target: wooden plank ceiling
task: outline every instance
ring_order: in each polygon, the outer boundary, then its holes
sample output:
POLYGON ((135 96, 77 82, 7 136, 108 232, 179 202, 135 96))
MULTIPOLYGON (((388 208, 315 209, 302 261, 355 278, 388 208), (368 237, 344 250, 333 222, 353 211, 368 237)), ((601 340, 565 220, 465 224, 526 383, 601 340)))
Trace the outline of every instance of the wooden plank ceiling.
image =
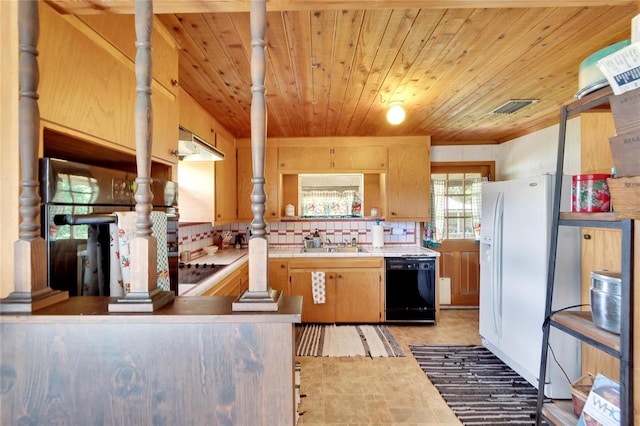
MULTIPOLYGON (((433 144, 474 144, 503 142, 558 122, 560 106, 571 101, 578 90, 578 66, 587 56, 611 44, 630 38, 630 19, 640 12, 639 2, 562 2, 562 7, 551 7, 556 2, 491 2, 492 8, 486 2, 384 1, 338 2, 303 2, 269 1, 267 39, 267 104, 269 137, 431 135, 433 144), (488 113, 511 99, 534 99, 538 101, 511 115, 493 115, 488 113), (407 119, 398 126, 389 125, 384 117, 391 102, 402 102, 407 112, 407 119)), ((240 139, 250 137, 251 78, 250 73, 251 41, 248 12, 248 2, 233 2, 201 1, 182 3, 183 10, 208 12, 160 14, 156 17, 173 34, 179 46, 179 84, 230 132, 240 139)), ((75 12, 62 1, 53 2, 58 9, 73 13, 83 13, 79 5, 97 3, 74 0, 75 12)), ((110 12, 131 13, 122 7, 124 2, 103 2, 116 4, 122 8, 110 12)), ((162 11, 172 10, 155 1, 162 11)))

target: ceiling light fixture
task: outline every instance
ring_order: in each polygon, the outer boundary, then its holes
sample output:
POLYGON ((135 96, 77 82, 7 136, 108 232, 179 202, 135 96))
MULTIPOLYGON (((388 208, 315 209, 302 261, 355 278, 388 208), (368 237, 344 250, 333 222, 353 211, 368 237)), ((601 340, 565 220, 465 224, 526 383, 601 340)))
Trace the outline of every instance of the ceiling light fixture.
POLYGON ((406 115, 405 111, 402 106, 401 102, 392 102, 386 116, 387 120, 390 124, 395 125, 399 124, 404 121, 406 115))

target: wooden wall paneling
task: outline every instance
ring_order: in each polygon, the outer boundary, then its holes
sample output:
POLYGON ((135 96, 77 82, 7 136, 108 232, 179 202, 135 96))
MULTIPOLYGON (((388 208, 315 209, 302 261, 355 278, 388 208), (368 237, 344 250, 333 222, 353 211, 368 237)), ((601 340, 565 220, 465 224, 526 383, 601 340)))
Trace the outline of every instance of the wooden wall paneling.
MULTIPOLYGON (((230 87, 226 86, 226 81, 221 75, 210 59, 209 54, 205 51, 201 51, 199 44, 185 31, 182 22, 189 17, 185 15, 165 15, 159 18, 174 38, 180 49, 179 71, 180 79, 180 88, 187 92, 195 95, 201 93, 199 87, 208 87, 206 91, 195 101, 207 111, 215 111, 221 116, 225 116, 226 128, 233 129, 245 127, 250 128, 250 103, 247 99, 242 105, 237 102, 237 97, 230 92, 230 87), (216 107, 221 99, 234 99, 223 111, 217 111, 216 107), (216 83, 211 85, 211 81, 216 83)), ((246 98, 250 98, 250 92, 246 92, 246 98)))
MULTIPOLYGON (((285 70, 290 67, 294 76, 294 82, 296 90, 291 90, 290 93, 296 93, 297 102, 291 102, 301 114, 301 120, 294 122, 295 136, 306 136, 313 135, 312 122, 305 118, 312 116, 315 110, 313 103, 313 63, 314 54, 310 40, 311 11, 306 11, 299 13, 284 13, 282 19, 286 28, 286 46, 296 46, 296 49, 287 49, 288 59, 280 63, 285 64, 285 70)), ((273 125, 268 134, 273 135, 273 125)), ((288 75, 286 71, 281 75, 288 75)), ((296 117, 297 112, 291 116, 296 117)))
MULTIPOLYGON (((391 53, 388 47, 401 44, 410 23, 405 21, 398 21, 390 22, 394 10, 379 10, 375 14, 365 13, 358 36, 354 38, 356 46, 351 72, 343 90, 347 90, 341 110, 341 114, 335 129, 336 135, 344 135, 351 134, 363 121, 369 108, 380 109, 380 103, 388 101, 388 96, 384 97, 378 95, 380 89, 386 75, 381 70, 381 65, 392 59, 391 53), (390 36, 386 31, 389 24, 398 32, 390 36)), ((379 134, 365 127, 361 134, 379 134)), ((412 14, 414 11, 403 10, 402 13, 412 14)), ((397 10, 394 16, 400 16, 397 10)))
MULTIPOLYGON (((323 88, 322 96, 326 98, 326 117, 317 123, 319 134, 326 134, 335 132, 340 121, 345 121, 350 115, 345 115, 348 90, 352 83, 351 78, 357 73, 361 73, 363 69, 354 69, 357 51, 354 47, 354 42, 357 38, 365 15, 365 10, 340 10, 335 16, 335 28, 332 32, 333 43, 332 48, 332 58, 328 61, 324 60, 320 64, 324 78, 323 83, 330 85, 323 88)), ((323 30, 325 38, 329 30, 325 27, 323 30)), ((318 68, 313 68, 314 78, 318 68)))

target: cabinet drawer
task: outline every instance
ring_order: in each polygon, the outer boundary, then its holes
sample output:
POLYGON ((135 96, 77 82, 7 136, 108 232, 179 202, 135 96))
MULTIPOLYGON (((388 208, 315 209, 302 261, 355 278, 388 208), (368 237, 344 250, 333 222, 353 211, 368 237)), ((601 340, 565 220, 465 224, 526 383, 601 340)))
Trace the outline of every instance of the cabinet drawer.
POLYGON ((289 269, 329 269, 334 270, 338 268, 381 268, 383 265, 383 258, 379 257, 355 257, 353 258, 294 258, 289 261, 289 269))

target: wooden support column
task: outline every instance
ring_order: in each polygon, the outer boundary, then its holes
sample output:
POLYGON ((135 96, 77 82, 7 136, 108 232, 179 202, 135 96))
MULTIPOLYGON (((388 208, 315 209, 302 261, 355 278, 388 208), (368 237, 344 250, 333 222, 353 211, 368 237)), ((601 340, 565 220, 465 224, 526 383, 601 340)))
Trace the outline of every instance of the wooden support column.
POLYGON ((251 2, 250 17, 250 23, 252 38, 251 74, 252 78, 251 131, 252 162, 253 174, 252 182, 254 186, 251 194, 253 218, 251 225, 251 236, 248 243, 249 247, 249 289, 234 302, 232 306, 233 311, 277 311, 282 302, 282 292, 271 289, 268 283, 268 242, 265 234, 266 224, 264 217, 266 196, 264 189, 265 178, 266 127, 265 74, 266 66, 265 53, 266 13, 266 0, 255 0, 251 2))
POLYGON ((37 91, 39 82, 39 74, 37 45, 39 36, 39 24, 38 1, 34 0, 18 1, 19 63, 19 151, 21 171, 19 209, 22 220, 19 226, 19 238, 14 245, 14 291, 0 303, 0 313, 32 312, 45 307, 69 299, 68 292, 53 290, 47 286, 46 256, 46 243, 40 235, 40 226, 37 218, 41 200, 38 191, 38 151, 40 120, 37 91))
POLYGON ((137 217, 134 237, 131 242, 130 250, 131 256, 131 290, 124 297, 109 305, 109 312, 152 312, 175 299, 172 291, 163 291, 157 287, 157 239, 152 235, 150 214, 152 207, 153 196, 150 176, 151 164, 152 122, 151 86, 151 41, 153 17, 152 0, 136 0, 135 12, 136 45, 137 49, 135 65, 137 98, 135 108, 135 132, 137 172, 135 197, 137 217))

